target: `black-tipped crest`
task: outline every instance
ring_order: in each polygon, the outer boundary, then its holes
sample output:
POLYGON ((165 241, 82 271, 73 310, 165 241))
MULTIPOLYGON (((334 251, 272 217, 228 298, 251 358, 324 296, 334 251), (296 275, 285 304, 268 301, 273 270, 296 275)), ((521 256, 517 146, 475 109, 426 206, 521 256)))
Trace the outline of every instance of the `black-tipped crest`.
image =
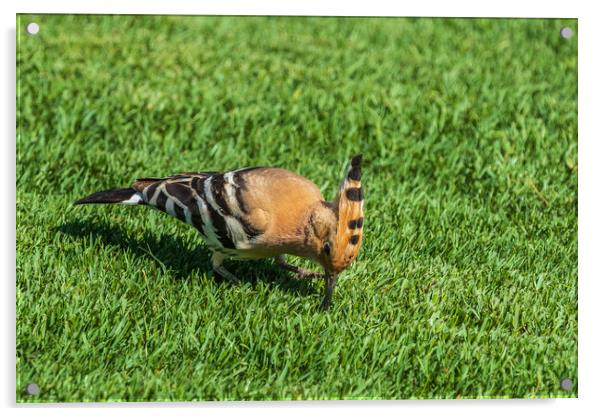
POLYGON ((361 172, 362 155, 356 155, 351 160, 350 165, 335 199, 334 203, 338 211, 338 223, 336 241, 334 251, 332 256, 332 265, 333 271, 338 272, 346 268, 355 258, 359 252, 361 246, 363 230, 363 190, 361 182, 362 170, 361 172))
POLYGON ((362 155, 361 154, 352 158, 351 163, 351 167, 348 173, 347 178, 351 180, 358 181, 360 181, 362 173, 361 170, 362 155))

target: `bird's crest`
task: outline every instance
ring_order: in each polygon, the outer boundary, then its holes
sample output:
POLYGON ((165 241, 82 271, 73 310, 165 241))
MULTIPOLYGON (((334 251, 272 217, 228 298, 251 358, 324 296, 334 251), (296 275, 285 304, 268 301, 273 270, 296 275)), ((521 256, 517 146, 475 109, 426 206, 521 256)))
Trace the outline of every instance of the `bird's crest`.
POLYGON ((334 206, 338 211, 338 223, 335 247, 332 260, 333 266, 339 271, 347 267, 358 255, 362 242, 364 217, 363 210, 363 190, 361 184, 361 170, 362 154, 352 157, 351 162, 334 201, 334 206))

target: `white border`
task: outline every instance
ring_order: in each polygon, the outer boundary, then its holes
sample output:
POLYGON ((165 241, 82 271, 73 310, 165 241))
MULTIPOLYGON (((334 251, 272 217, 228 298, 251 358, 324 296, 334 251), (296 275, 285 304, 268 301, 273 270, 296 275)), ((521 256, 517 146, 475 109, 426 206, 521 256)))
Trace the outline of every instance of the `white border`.
POLYGON ((508 17, 577 17, 578 2, 558 1, 547 1, 543 4, 517 0, 508 0, 497 2, 469 1, 434 1, 428 0, 407 2, 395 5, 392 1, 380 0, 363 1, 325 0, 294 0, 290 1, 264 0, 247 1, 243 0, 192 2, 185 0, 155 1, 125 0, 86 1, 72 0, 62 0, 49 3, 40 1, 21 0, 17 11, 24 13, 37 13, 44 11, 55 13, 110 13, 133 14, 224 14, 247 15, 288 15, 373 16, 390 15, 411 16, 508 17))
POLYGON ((0 381, 3 406, 9 409, 5 414, 101 414, 124 411, 145 416, 171 414, 181 415, 214 414, 232 415, 241 413, 261 415, 286 413, 295 415, 340 413, 364 415, 368 410, 386 414, 398 414, 404 412, 424 412, 428 414, 463 415, 506 415, 510 412, 548 415, 591 414, 602 407, 598 399, 602 385, 601 359, 602 347, 600 332, 602 281, 598 259, 602 253, 600 210, 601 177, 600 173, 602 132, 599 123, 602 111, 598 97, 602 97, 600 51, 602 42, 600 13, 587 1, 557 1, 535 2, 508 0, 492 2, 480 1, 438 1, 424 0, 395 5, 388 1, 322 0, 271 0, 204 2, 185 0, 144 1, 140 0, 56 0, 52 2, 24 0, 17 3, 1 2, 3 29, 2 76, 1 125, 5 126, 1 149, 3 182, 2 225, 3 234, 1 254, 4 272, 2 327, 0 381), (404 401, 400 402, 275 402, 180 404, 129 404, 115 405, 95 404, 83 409, 81 405, 51 406, 15 406, 15 328, 15 159, 15 13, 43 13, 190 14, 337 15, 463 16, 478 17, 579 17, 579 327, 579 399, 553 400, 404 401))

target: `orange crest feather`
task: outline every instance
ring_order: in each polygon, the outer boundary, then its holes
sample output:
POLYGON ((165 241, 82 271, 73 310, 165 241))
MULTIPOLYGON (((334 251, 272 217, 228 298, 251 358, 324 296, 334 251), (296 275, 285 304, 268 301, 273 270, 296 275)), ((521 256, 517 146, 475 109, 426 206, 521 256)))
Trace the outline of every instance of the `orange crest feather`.
POLYGON ((338 225, 335 246, 333 252, 333 263, 336 272, 344 269, 357 257, 362 243, 364 215, 363 210, 363 190, 361 184, 361 169, 362 155, 357 155, 352 158, 351 163, 347 171, 334 202, 335 207, 338 209, 338 225))

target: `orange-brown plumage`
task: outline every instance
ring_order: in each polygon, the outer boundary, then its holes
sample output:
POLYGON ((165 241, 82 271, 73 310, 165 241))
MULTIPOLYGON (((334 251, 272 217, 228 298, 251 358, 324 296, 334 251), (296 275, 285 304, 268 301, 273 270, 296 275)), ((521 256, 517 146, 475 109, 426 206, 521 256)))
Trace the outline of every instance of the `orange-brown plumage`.
POLYGON ((338 225, 335 254, 333 257, 333 268, 337 273, 347 267, 357 256, 361 247, 363 234, 363 189, 361 186, 361 156, 356 156, 352 161, 352 165, 350 170, 343 182, 335 200, 338 210, 338 225))

